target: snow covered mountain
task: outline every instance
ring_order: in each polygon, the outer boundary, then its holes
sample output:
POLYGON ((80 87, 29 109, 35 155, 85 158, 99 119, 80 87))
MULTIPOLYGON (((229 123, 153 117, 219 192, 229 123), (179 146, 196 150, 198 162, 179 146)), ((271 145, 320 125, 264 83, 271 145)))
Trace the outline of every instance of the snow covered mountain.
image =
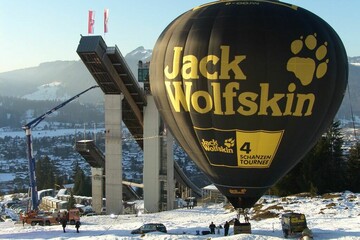
POLYGON ((351 65, 360 66, 360 56, 356 56, 358 57, 351 57, 347 58, 349 59, 349 62, 351 65))
POLYGON ((37 91, 24 95, 22 98, 30 100, 45 100, 43 99, 50 100, 65 100, 71 97, 65 92, 64 94, 64 87, 62 83, 56 81, 51 83, 40 85, 42 86, 37 87, 37 91))
MULTIPOLYGON (((92 76, 81 61, 55 61, 40 64, 39 66, 0 73, 0 96, 5 96, 41 100, 49 100, 48 96, 52 99, 65 99, 69 96, 73 96, 84 90, 86 88, 96 84, 92 76)), ((103 92, 99 89, 95 89, 89 94, 84 94, 78 101, 95 103, 103 101, 103 92)))
POLYGON ((139 60, 144 61, 142 62, 150 61, 152 54, 152 50, 148 49, 146 49, 142 46, 139 47, 129 53, 125 56, 126 60, 128 61, 132 59, 139 60))
POLYGON ((145 63, 146 62, 150 62, 152 54, 152 50, 148 49, 144 49, 146 48, 142 47, 143 46, 139 47, 127 54, 126 54, 125 58, 127 62, 135 77, 137 78, 138 74, 137 75, 138 67, 138 62, 141 61, 145 63))

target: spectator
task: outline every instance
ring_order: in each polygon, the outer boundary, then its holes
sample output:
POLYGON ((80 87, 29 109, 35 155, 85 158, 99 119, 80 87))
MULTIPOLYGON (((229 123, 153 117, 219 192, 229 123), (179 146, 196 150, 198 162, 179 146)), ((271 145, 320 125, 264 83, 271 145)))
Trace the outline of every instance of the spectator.
POLYGON ((66 217, 64 217, 61 222, 62 224, 63 231, 65 234, 66 230, 65 229, 67 224, 67 220, 66 217))
POLYGON ((222 225, 219 225, 217 228, 217 234, 220 234, 220 229, 222 229, 222 225))
POLYGON ((212 221, 211 224, 209 226, 210 230, 210 234, 215 234, 215 227, 216 227, 214 223, 212 221))
POLYGON ((79 228, 81 224, 80 221, 76 221, 75 226, 75 227, 77 231, 78 234, 79 232, 79 228))
POLYGON ((224 225, 224 236, 228 236, 229 228, 229 224, 227 220, 224 225))

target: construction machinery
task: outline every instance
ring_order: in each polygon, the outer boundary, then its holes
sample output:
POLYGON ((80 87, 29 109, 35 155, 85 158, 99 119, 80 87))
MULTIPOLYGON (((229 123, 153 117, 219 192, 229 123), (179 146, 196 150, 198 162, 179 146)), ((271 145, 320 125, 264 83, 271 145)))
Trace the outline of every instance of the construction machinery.
POLYGON ((49 226, 55 224, 59 224, 62 220, 67 219, 65 220, 73 226, 76 222, 80 221, 80 211, 77 209, 71 209, 68 211, 57 212, 52 213, 48 212, 41 212, 36 210, 32 210, 28 212, 20 214, 20 221, 22 221, 24 225, 24 223, 29 224, 32 226, 38 225, 43 226, 49 226))
MULTIPOLYGON (((46 112, 40 116, 34 119, 22 127, 25 130, 26 138, 27 153, 29 172, 29 180, 30 184, 29 188, 29 193, 31 196, 30 202, 28 207, 28 211, 20 216, 23 223, 27 223, 33 225, 39 224, 40 225, 50 225, 59 222, 58 216, 55 216, 47 214, 40 214, 38 206, 39 206, 39 203, 37 187, 35 171, 35 158, 33 157, 32 136, 31 130, 35 127, 48 116, 80 96, 90 90, 99 87, 96 85, 94 85, 76 95, 46 112)), ((79 220, 78 218, 75 219, 79 220)), ((79 216, 79 214, 76 215, 79 216)))

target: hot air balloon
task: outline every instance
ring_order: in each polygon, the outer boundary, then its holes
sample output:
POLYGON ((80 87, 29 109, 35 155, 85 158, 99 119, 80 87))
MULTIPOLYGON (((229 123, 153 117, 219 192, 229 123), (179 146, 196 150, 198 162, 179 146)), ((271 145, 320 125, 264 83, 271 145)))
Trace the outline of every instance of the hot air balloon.
POLYGON ((342 101, 347 84, 348 70, 346 51, 338 35, 324 20, 303 8, 277 1, 265 0, 215 1, 192 9, 178 17, 162 32, 155 45, 150 66, 150 79, 151 91, 163 119, 181 146, 199 167, 228 199, 235 208, 251 208, 262 195, 283 176, 294 167, 314 145, 332 121, 342 101))

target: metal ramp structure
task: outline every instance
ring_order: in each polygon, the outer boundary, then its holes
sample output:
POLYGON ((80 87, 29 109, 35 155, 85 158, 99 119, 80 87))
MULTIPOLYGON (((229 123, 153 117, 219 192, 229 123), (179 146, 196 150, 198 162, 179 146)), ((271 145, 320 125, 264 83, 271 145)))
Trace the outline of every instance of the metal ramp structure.
POLYGON ((105 168, 105 156, 95 144, 93 140, 81 140, 76 142, 76 144, 75 148, 77 152, 81 154, 84 159, 88 162, 91 167, 96 168, 105 168))
MULTIPOLYGON (((105 95, 118 95, 122 94, 124 97, 122 101, 122 119, 125 125, 141 148, 144 150, 144 109, 147 105, 147 99, 146 94, 139 84, 131 71, 117 46, 113 47, 108 47, 101 36, 82 36, 78 45, 77 52, 83 62, 105 95)), ((201 197, 202 193, 200 189, 190 181, 190 180, 182 171, 178 164, 174 161, 174 176, 176 181, 192 191, 192 196, 201 197)), ((91 162, 96 160, 89 160, 91 162)))
POLYGON ((120 94, 124 94, 124 100, 122 101, 123 121, 141 148, 143 148, 143 107, 147 105, 146 96, 143 90, 139 85, 132 73, 120 51, 117 47, 107 47, 105 42, 101 36, 83 36, 80 41, 77 52, 81 59, 104 93, 113 95, 120 94))
POLYGON ((179 165, 175 162, 174 163, 174 167, 175 171, 174 172, 174 176, 176 180, 180 185, 185 186, 186 186, 191 189, 193 197, 200 198, 202 197, 202 191, 187 177, 181 169, 179 165))
MULTIPOLYGON (((91 167, 96 168, 100 168, 105 169, 105 157, 103 153, 101 151, 95 144, 93 140, 81 140, 76 142, 76 151, 80 153, 84 159, 88 162, 91 167)), ((133 188, 133 186, 136 187, 144 187, 140 184, 132 183, 127 181, 123 181, 122 185, 123 189, 123 199, 126 201, 131 201, 141 199, 140 197, 133 188)))

